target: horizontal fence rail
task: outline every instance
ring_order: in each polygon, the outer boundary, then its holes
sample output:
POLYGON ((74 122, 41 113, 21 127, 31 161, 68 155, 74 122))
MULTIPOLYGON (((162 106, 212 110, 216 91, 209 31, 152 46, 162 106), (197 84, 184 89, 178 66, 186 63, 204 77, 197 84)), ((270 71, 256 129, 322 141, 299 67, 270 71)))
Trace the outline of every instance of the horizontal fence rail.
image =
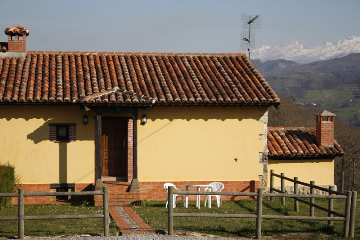
POLYGON ((24 193, 24 189, 20 188, 19 189, 18 193, 0 193, 0 197, 18 197, 18 216, 4 217, 0 217, 0 221, 18 221, 18 238, 23 240, 24 236, 24 220, 43 220, 66 219, 75 219, 98 218, 104 218, 104 234, 107 238, 109 235, 109 226, 110 222, 109 211, 109 198, 108 187, 104 186, 102 191, 95 191, 73 192, 52 192, 30 193, 24 193), (24 197, 31 196, 67 196, 65 195, 72 196, 97 195, 103 195, 103 214, 94 214, 72 215, 54 215, 32 216, 24 216, 24 197))
MULTIPOLYGON (((24 193, 23 195, 24 197, 29 196, 59 196, 74 195, 78 196, 91 195, 104 195, 104 192, 100 191, 86 191, 82 192, 48 192, 30 193, 24 193)), ((0 197, 17 197, 20 195, 17 193, 0 193, 0 197)))
MULTIPOLYGON (((294 207, 296 212, 299 212, 299 207, 298 203, 301 202, 309 206, 309 215, 314 218, 315 214, 315 208, 323 211, 328 213, 328 217, 332 217, 335 215, 341 218, 345 218, 344 221, 344 237, 348 237, 350 231, 350 236, 354 238, 355 225, 356 211, 357 193, 356 191, 345 193, 334 191, 334 187, 330 185, 329 189, 315 185, 315 181, 310 181, 311 184, 299 181, 297 177, 293 179, 286 177, 284 173, 279 174, 275 174, 273 169, 270 172, 270 193, 277 192, 282 195, 281 200, 282 204, 285 205, 285 196, 292 198, 294 201, 294 207), (341 214, 333 211, 334 199, 341 199, 341 197, 346 199, 345 210, 345 214, 341 214), (304 194, 310 196, 308 197, 301 196, 301 198, 310 198, 310 202, 299 198, 298 189, 299 185, 307 186, 310 190, 310 194, 304 194), (328 198, 328 209, 315 204, 315 198, 328 198), (293 183, 294 189, 294 194, 287 194, 286 196, 285 190, 286 186, 285 184, 285 180, 293 183), (274 187, 274 177, 280 178, 281 182, 280 191, 274 187), (316 195, 319 197, 314 197, 315 189, 323 191, 330 195, 316 195), (335 198, 332 196, 338 196, 335 198)), ((336 220, 329 220, 328 223, 331 227, 336 220)), ((272 200, 272 195, 269 199, 272 200)))
POLYGON ((305 186, 312 187, 316 189, 321 190, 326 192, 330 192, 332 194, 343 195, 347 195, 344 193, 339 192, 332 190, 330 191, 329 189, 314 185, 311 185, 311 184, 299 181, 297 181, 293 179, 280 175, 276 174, 272 172, 271 173, 272 175, 291 182, 297 182, 297 183, 305 186))
MULTIPOLYGON (((263 189, 259 188, 257 193, 252 192, 222 192, 188 191, 182 191, 181 195, 219 195, 242 196, 248 196, 257 197, 257 208, 256 210, 257 214, 221 214, 199 213, 174 213, 172 204, 168 204, 168 234, 173 236, 173 217, 197 217, 220 218, 245 218, 256 219, 256 236, 259 240, 261 237, 261 223, 262 219, 298 220, 328 221, 344 221, 344 236, 347 237, 349 232, 354 234, 355 224, 350 224, 351 211, 356 211, 356 204, 351 204, 351 200, 354 195, 356 196, 356 191, 353 195, 351 191, 346 195, 327 195, 305 194, 272 193, 263 193, 263 189), (345 214, 338 213, 319 206, 315 206, 332 214, 327 217, 303 216, 293 216, 271 215, 262 215, 262 203, 263 197, 289 197, 298 199, 303 198, 308 198, 312 199, 319 198, 332 200, 335 199, 346 199, 345 214), (334 218, 333 214, 339 216, 334 218)), ((173 194, 174 192, 173 187, 168 187, 168 202, 173 203, 173 194)), ((355 220, 354 215, 351 219, 355 220)))

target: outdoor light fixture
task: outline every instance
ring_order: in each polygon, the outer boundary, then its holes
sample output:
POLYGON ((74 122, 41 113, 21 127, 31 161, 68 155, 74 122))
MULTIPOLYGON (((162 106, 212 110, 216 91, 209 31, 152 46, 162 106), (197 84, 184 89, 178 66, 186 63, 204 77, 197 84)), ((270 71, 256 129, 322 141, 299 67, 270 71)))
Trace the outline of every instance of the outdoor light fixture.
POLYGON ((88 116, 86 115, 84 115, 82 121, 84 125, 87 125, 88 123, 88 116))
POLYGON ((147 118, 146 114, 143 114, 141 118, 141 122, 143 126, 144 125, 147 123, 147 118))

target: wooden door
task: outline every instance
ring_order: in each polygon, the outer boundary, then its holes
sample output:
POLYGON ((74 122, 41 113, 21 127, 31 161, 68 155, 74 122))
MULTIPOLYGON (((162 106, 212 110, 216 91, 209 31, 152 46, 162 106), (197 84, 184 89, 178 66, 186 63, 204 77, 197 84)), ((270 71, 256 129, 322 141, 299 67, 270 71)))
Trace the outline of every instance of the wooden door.
POLYGON ((127 148, 127 119, 119 118, 103 118, 102 121, 102 176, 117 177, 126 180, 127 176, 127 155, 128 157, 127 148))

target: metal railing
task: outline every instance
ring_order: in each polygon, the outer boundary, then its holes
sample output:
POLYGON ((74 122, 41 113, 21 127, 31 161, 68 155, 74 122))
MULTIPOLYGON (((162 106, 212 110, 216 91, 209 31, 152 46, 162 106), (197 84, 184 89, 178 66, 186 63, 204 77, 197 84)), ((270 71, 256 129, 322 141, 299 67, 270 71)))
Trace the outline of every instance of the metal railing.
MULTIPOLYGON (((256 218, 256 239, 261 239, 261 228, 262 219, 271 219, 294 220, 330 221, 344 221, 344 237, 348 237, 350 232, 352 237, 354 237, 356 206, 356 191, 355 194, 349 191, 346 196, 342 195, 326 195, 304 194, 271 193, 263 193, 263 189, 259 188, 257 193, 251 192, 246 193, 244 192, 216 192, 194 191, 182 191, 182 195, 218 195, 241 196, 248 196, 257 197, 257 203, 256 214, 217 214, 195 213, 173 213, 173 204, 168 204, 168 234, 173 236, 173 217, 199 217, 222 218, 256 218), (341 214, 333 211, 331 213, 339 217, 330 216, 326 217, 304 216, 294 216, 272 215, 262 215, 262 207, 263 197, 280 197, 313 198, 336 199, 346 199, 345 214, 341 214)), ((169 187, 168 192, 168 202, 173 203, 173 187, 169 187)))
POLYGON ((108 187, 103 187, 103 191, 95 191, 73 192, 50 192, 28 193, 24 193, 24 188, 19 188, 18 193, 0 193, 0 197, 18 197, 18 216, 8 217, 0 217, 0 221, 18 221, 18 238, 23 240, 24 236, 24 220, 38 220, 61 219, 75 219, 98 218, 104 218, 104 234, 107 238, 109 235, 109 226, 110 222, 109 211, 109 198, 108 187), (65 195, 72 196, 97 195, 103 195, 103 214, 95 214, 73 215, 54 215, 32 216, 24 216, 24 197, 31 196, 67 196, 65 195))

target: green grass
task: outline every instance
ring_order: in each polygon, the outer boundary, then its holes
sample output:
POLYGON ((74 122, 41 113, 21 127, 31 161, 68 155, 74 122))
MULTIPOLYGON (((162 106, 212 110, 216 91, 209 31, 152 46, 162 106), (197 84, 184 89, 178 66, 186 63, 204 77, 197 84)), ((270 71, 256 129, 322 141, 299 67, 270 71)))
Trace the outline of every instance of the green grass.
MULTIPOLYGON (((227 237, 255 237, 256 219, 230 218, 207 218, 185 217, 174 217, 174 230, 182 230, 227 237)), ((328 235, 327 239, 339 239, 343 234, 343 222, 335 221, 332 227, 328 226, 327 221, 310 221, 280 220, 271 220, 263 219, 262 226, 262 236, 269 236, 281 234, 306 233, 322 234, 328 235)), ((222 206, 219 209, 215 204, 211 209, 203 207, 203 202, 201 209, 197 209, 194 202, 190 202, 188 209, 184 208, 179 201, 177 205, 178 207, 174 209, 174 213, 201 213, 256 214, 256 200, 242 200, 238 201, 224 201, 222 206)), ((156 231, 167 230, 167 210, 165 207, 165 202, 159 201, 143 201, 141 206, 133 206, 133 208, 142 219, 156 231)), ((299 203, 300 209, 300 213, 294 212, 294 207, 293 200, 287 199, 287 205, 281 205, 279 197, 272 201, 265 199, 263 203, 263 215, 309 216, 309 206, 299 203)), ((344 200, 334 200, 334 210, 344 214, 344 200)), ((327 208, 327 200, 317 199, 316 204, 327 208)), ((328 214, 316 209, 315 216, 326 216, 328 214)), ((355 236, 360 237, 360 228, 357 226, 355 236)))
MULTIPOLYGON (((34 236, 39 237, 68 235, 80 235, 84 234, 95 235, 103 235, 104 231, 103 218, 92 218, 90 219, 72 219, 50 220, 25 220, 24 224, 25 236, 34 236)), ((54 215, 66 215, 89 214, 102 214, 102 207, 94 207, 84 203, 82 204, 72 205, 68 204, 56 205, 25 205, 24 210, 24 215, 27 216, 54 215)), ((14 236, 18 236, 18 221, 0 221, 0 237, 13 238, 14 236)), ((18 212, 18 206, 6 206, 0 210, 0 217, 11 216, 17 216, 18 212)), ((110 226, 110 235, 116 235, 119 231, 115 222, 111 219, 110 226)))
POLYGON ((321 90, 308 90, 305 96, 296 98, 296 103, 304 103, 306 104, 312 102, 319 103, 321 104, 321 108, 326 109, 333 109, 334 113, 344 117, 351 118, 353 117, 355 113, 359 113, 360 105, 360 98, 358 98, 358 91, 350 91, 344 88, 344 86, 340 86, 333 89, 321 90))

